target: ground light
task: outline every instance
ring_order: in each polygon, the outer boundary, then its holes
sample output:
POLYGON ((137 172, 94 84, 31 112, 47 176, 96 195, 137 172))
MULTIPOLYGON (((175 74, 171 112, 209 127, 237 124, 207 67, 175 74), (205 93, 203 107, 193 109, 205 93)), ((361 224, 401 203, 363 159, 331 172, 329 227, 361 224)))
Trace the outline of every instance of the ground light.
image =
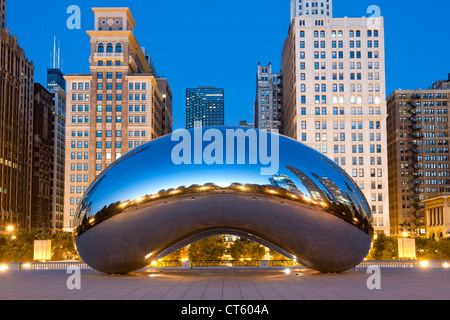
POLYGON ((425 260, 420 262, 420 266, 424 268, 428 268, 429 266, 429 262, 425 260))

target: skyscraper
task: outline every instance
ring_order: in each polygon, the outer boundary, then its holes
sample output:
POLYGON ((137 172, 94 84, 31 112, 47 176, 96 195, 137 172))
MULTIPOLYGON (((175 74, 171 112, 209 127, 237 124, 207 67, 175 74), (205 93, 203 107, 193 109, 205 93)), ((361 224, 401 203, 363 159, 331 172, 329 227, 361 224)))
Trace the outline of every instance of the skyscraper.
POLYGON ((362 18, 332 18, 332 1, 293 1, 292 8, 301 10, 292 18, 288 37, 285 42, 282 57, 283 99, 283 133, 308 145, 327 156, 344 169, 355 181, 363 191, 371 206, 374 217, 374 229, 389 235, 389 210, 386 125, 387 112, 385 98, 385 63, 383 18, 372 19, 362 18))
POLYGON ((173 115, 172 106, 173 96, 172 91, 168 82, 166 78, 157 78, 156 80, 158 88, 162 96, 162 109, 163 113, 162 117, 163 123, 163 134, 166 135, 171 133, 173 129, 173 115))
POLYGON ((52 191, 54 151, 53 130, 53 101, 52 94, 41 85, 37 83, 34 86, 34 110, 33 115, 34 119, 33 134, 33 150, 32 154, 33 160, 32 199, 31 228, 44 228, 51 231, 52 223, 52 191))
POLYGON ((148 62, 148 57, 143 51, 133 33, 136 24, 129 8, 93 8, 95 16, 95 29, 87 32, 91 39, 90 74, 72 74, 65 77, 67 84, 66 164, 64 208, 64 230, 71 231, 77 205, 81 200, 88 187, 98 175, 115 161, 133 149, 164 134, 163 107, 163 97, 148 62))
MULTIPOLYGON (((16 36, 10 35, 8 30, 0 28, 0 86, 1 90, 0 99, 0 232, 4 232, 6 227, 12 225, 17 229, 30 227, 31 223, 32 155, 33 135, 33 102, 34 64, 26 58, 24 51, 18 44, 16 36)), ((5 10, 5 1, 1 1, 1 14, 4 18, 5 10)))
POLYGON ((270 62, 269 66, 262 66, 258 62, 257 81, 257 92, 254 109, 254 117, 255 128, 271 131, 282 132, 282 82, 280 73, 272 73, 272 65, 270 62))
POLYGON ((449 141, 450 131, 449 127, 448 108, 450 101, 450 86, 448 89, 445 83, 450 83, 450 76, 448 81, 438 81, 441 85, 432 85, 429 89, 419 90, 395 90, 388 98, 388 144, 391 233, 397 235, 407 233, 425 236, 427 232, 425 205, 422 201, 450 192, 450 164, 449 141))
POLYGON ((197 88, 188 88, 186 91, 186 128, 189 129, 196 127, 196 123, 201 123, 203 127, 220 126, 224 126, 224 89, 212 87, 199 87, 197 88))
MULTIPOLYGON (((55 58, 51 68, 47 70, 47 88, 52 95, 53 99, 53 161, 52 194, 52 225, 53 231, 63 231, 64 209, 64 186, 65 164, 65 151, 66 119, 66 84, 63 73, 60 69, 59 58, 59 52, 58 54, 58 59, 55 58)), ((56 54, 56 47, 53 53, 56 54)))
POLYGON ((5 29, 6 27, 6 0, 0 0, 0 29, 5 29))

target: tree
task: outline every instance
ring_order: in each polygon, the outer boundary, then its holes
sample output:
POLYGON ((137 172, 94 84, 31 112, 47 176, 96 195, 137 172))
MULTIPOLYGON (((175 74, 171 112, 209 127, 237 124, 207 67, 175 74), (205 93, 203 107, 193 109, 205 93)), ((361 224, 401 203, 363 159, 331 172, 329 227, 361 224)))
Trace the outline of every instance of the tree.
POLYGON ((51 241, 52 239, 52 261, 77 260, 81 260, 75 248, 73 236, 71 233, 59 233, 52 236, 51 241))
POLYGON ((218 260, 222 260, 225 253, 226 247, 224 240, 220 237, 210 237, 196 242, 190 245, 188 251, 188 255, 190 260, 200 260, 207 261, 218 260))
POLYGON ((367 260, 394 260, 398 259, 398 238, 394 237, 389 237, 384 234, 380 234, 377 238, 373 243, 372 249, 367 257, 367 260))
POLYGON ((283 255, 271 249, 270 248, 269 253, 271 257, 271 260, 280 261, 289 261, 290 259, 283 255))
POLYGON ((72 260, 80 260, 80 259, 74 245, 72 233, 61 233, 53 235, 43 233, 40 229, 34 229, 32 230, 25 230, 18 233, 15 239, 11 239, 10 237, 0 236, 0 262, 32 262, 34 258, 34 240, 52 240, 52 261, 72 260))
POLYGON ((229 249, 231 257, 236 260, 243 259, 262 260, 265 255, 265 248, 259 244, 250 240, 244 238, 240 238, 240 239, 234 242, 229 249))
POLYGON ((183 248, 178 250, 166 256, 161 260, 166 261, 179 261, 183 259, 184 258, 188 257, 188 248, 186 247, 183 248))

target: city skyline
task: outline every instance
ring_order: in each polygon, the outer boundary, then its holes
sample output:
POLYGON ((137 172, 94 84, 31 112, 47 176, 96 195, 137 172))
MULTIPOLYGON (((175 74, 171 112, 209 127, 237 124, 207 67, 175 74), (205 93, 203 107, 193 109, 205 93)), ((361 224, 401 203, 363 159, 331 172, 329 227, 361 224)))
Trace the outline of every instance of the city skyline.
MULTIPOLYGON (((18 2, 7 2, 6 24, 12 34, 17 35, 20 45, 36 66, 36 82, 45 83, 47 69, 50 65, 54 36, 60 39, 63 71, 69 73, 87 69, 88 50, 84 44, 88 37, 85 31, 92 28, 92 6, 129 6, 140 23, 135 30, 141 46, 147 48, 158 70, 165 70, 163 76, 170 79, 173 92, 174 120, 173 128, 185 128, 185 89, 206 84, 224 88, 227 92, 226 125, 237 125, 243 118, 252 123, 255 86, 255 67, 259 61, 263 66, 271 62, 276 73, 281 69, 281 52, 289 26, 289 0, 273 4, 268 1, 249 1, 244 4, 239 3, 240 10, 236 11, 237 2, 228 2, 219 7, 206 1, 198 1, 187 6, 182 4, 171 10, 162 3, 152 4, 152 11, 168 12, 168 15, 152 15, 152 19, 146 19, 142 16, 147 14, 145 2, 137 1, 133 2, 112 0, 106 4, 101 1, 79 1, 81 12, 81 30, 68 30, 65 24, 70 15, 66 13, 68 4, 58 3, 48 6, 32 3, 28 4, 28 10, 24 11, 18 2), (43 7, 46 15, 52 16, 51 22, 35 24, 34 30, 42 36, 36 37, 22 21, 32 21, 36 14, 43 13, 43 7), (264 8, 271 4, 271 23, 259 23, 264 8), (194 41, 195 49, 186 35, 201 32, 203 41, 194 41), (247 33, 240 30, 250 30, 256 25, 262 33, 247 33), (180 23, 167 23, 169 15, 180 23), (195 17, 202 16, 202 23, 192 18, 195 11, 195 17), (203 28, 210 23, 214 23, 215 28, 203 28), (183 32, 170 32, 174 29, 178 30, 181 24, 183 32), (233 73, 238 71, 241 76, 238 80, 233 73), (238 26, 229 21, 241 21, 238 26), (234 70, 226 75, 222 70, 234 70), (20 12, 22 19, 15 19, 20 12), (86 61, 79 57, 84 54, 86 61)), ((368 17, 367 8, 374 4, 379 6, 385 21, 386 37, 386 95, 397 89, 426 88, 437 79, 447 79, 450 62, 443 59, 450 45, 442 40, 445 30, 445 8, 450 8, 450 4, 442 0, 437 3, 442 10, 426 13, 417 10, 418 1, 403 1, 389 2, 385 0, 374 1, 348 1, 334 1, 333 17, 368 17), (420 46, 422 42, 433 46, 420 46), (420 57, 421 64, 415 66, 420 57)))

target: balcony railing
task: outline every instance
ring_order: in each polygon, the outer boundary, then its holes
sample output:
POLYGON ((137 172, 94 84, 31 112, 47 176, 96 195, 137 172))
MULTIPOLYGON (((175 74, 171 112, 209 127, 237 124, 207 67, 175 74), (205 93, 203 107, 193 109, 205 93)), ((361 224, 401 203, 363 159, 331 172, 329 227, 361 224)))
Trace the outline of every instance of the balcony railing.
POLYGON ((94 58, 95 60, 108 58, 121 59, 123 62, 125 55, 124 57, 124 53, 94 53, 94 58))

